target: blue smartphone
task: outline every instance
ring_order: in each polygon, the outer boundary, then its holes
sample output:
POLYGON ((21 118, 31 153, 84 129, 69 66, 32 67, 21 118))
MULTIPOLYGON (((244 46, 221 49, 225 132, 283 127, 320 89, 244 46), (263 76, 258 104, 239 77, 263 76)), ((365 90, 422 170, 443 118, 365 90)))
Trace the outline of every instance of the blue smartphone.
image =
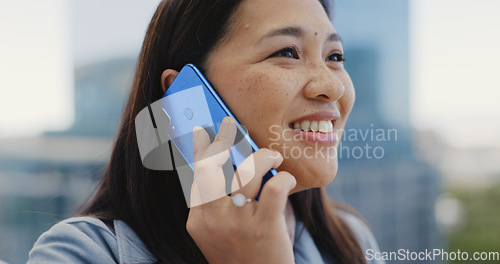
MULTIPOLYGON (((157 131, 160 133, 166 133, 170 138, 172 142, 189 165, 193 169, 194 156, 193 152, 192 131, 195 126, 205 127, 212 140, 218 132, 220 124, 225 117, 229 116, 236 120, 237 132, 235 142, 231 149, 230 159, 235 169, 252 153, 259 149, 253 140, 251 139, 246 130, 238 121, 207 80, 197 68, 191 64, 186 64, 167 90, 162 99, 161 109, 167 118, 169 125, 165 127, 165 131, 157 131)), ((276 169, 271 169, 264 177, 259 191, 255 199, 258 200, 263 186, 271 177, 277 174, 276 169)))

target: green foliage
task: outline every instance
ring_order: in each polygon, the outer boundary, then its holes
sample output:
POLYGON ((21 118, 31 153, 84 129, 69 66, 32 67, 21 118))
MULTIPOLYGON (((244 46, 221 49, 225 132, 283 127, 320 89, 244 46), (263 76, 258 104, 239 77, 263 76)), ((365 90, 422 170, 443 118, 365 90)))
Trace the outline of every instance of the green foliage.
MULTIPOLYGON (((477 190, 463 189, 455 189, 450 191, 454 196, 463 203, 466 211, 466 215, 465 224, 463 228, 451 234, 448 238, 450 252, 458 250, 468 252, 470 258, 476 252, 500 252, 500 184, 486 189, 477 190)), ((478 261, 475 263, 500 263, 500 260, 478 261)), ((472 263, 469 261, 455 261, 454 263, 472 263)))

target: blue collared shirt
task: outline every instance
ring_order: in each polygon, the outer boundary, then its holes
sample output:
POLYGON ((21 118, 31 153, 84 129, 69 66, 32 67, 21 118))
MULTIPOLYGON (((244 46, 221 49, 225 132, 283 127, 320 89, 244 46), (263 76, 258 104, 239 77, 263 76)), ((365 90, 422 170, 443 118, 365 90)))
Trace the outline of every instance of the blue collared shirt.
MULTIPOLYGON (((135 232, 124 222, 120 220, 113 220, 114 231, 99 219, 91 217, 73 217, 65 220, 57 224, 41 235, 30 252, 28 263, 107 263, 145 264, 156 263, 157 259, 151 254, 135 232)), ((293 249, 296 263, 335 263, 324 258, 316 246, 309 232, 305 229, 301 232, 303 225, 299 220, 296 227, 293 249)), ((360 244, 363 252, 367 249, 379 250, 371 231, 360 219, 350 214, 340 212, 341 217, 349 224, 360 244)), ((367 261, 367 264, 384 264, 384 261, 367 261)))

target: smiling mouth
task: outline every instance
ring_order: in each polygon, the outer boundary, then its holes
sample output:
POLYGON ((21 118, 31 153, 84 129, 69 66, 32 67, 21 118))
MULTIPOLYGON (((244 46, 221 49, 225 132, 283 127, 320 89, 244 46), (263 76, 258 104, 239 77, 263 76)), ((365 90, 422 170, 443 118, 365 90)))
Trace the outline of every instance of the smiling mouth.
POLYGON ((334 121, 332 120, 304 120, 302 121, 297 121, 289 124, 289 128, 300 131, 308 132, 312 132, 329 133, 334 132, 333 128, 334 126, 334 121))

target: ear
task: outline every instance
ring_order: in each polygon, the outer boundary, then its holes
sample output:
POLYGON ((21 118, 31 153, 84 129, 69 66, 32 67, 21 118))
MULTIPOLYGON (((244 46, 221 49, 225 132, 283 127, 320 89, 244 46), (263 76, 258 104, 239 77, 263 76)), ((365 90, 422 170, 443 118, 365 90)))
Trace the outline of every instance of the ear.
POLYGON ((163 72, 161 76, 161 84, 163 92, 164 93, 165 93, 167 89, 172 83, 177 76, 179 72, 172 69, 168 69, 164 71, 163 72))

